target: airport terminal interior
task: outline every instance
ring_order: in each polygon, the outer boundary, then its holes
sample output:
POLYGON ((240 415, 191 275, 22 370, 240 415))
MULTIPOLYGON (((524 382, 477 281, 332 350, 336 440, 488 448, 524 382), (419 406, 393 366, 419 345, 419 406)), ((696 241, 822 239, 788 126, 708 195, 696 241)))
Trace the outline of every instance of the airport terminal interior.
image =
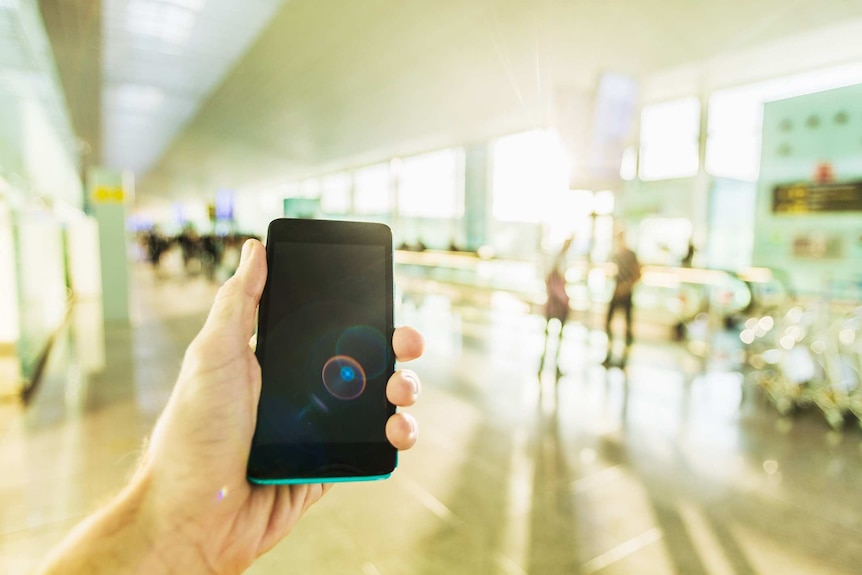
POLYGON ((397 366, 419 374, 422 394, 408 412, 419 424, 418 440, 387 480, 338 484, 308 511, 287 537, 247 568, 252 574, 502 574, 851 575, 862 570, 862 39, 862 2, 855 0, 678 1, 452 0, 0 0, 0 574, 34 574, 74 527, 97 510, 110 507, 138 467, 153 427, 171 397, 187 348, 203 325, 221 286, 235 274, 247 239, 266 241, 268 223, 277 218, 384 223, 393 233, 394 324, 415 327, 426 339, 423 357, 397 366))

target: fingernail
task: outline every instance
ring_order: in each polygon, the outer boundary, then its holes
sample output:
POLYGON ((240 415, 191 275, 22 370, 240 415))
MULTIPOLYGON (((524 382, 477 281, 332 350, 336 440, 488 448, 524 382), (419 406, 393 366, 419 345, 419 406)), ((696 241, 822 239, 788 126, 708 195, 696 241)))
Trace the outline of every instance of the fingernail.
POLYGON ((416 375, 411 372, 404 371, 402 375, 406 381, 410 384, 411 388, 411 392, 414 400, 420 395, 421 390, 419 381, 416 375))
POLYGON ((418 437, 418 427, 415 421, 411 418, 407 418, 410 428, 409 441, 414 444, 418 437))
POLYGON ((246 240, 244 243, 241 251, 240 264, 241 265, 246 261, 250 254, 251 248, 251 240, 246 240))

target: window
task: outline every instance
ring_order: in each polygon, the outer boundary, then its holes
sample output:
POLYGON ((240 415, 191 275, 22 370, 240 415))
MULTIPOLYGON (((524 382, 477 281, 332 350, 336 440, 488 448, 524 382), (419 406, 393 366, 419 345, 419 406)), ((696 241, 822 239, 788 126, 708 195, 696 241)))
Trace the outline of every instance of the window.
POLYGON ((389 163, 384 163, 365 167, 358 170, 354 173, 355 183, 355 198, 354 210, 360 214, 386 214, 392 211, 389 163))
POLYGON ((718 91, 710 97, 706 162, 705 168, 710 174, 722 177, 753 181, 757 179, 759 168, 762 116, 762 101, 750 90, 737 90, 718 91))
POLYGON ((625 181, 633 181, 637 176, 637 149, 633 146, 629 146, 624 150, 621 161, 620 170, 620 178, 625 181))
POLYGON ((401 162, 398 177, 398 210, 400 215, 411 217, 442 218, 457 218, 462 216, 464 211, 463 193, 463 150, 450 149, 407 158, 401 162))
POLYGON ((548 131, 533 131, 497 139, 493 145, 493 170, 492 183, 493 205, 492 210, 494 218, 501 221, 530 222, 537 223, 553 218, 553 201, 561 191, 568 191, 569 169, 565 151, 556 133, 548 131))
POLYGON ((296 192, 292 197, 307 198, 315 199, 320 197, 320 180, 316 178, 309 178, 299 182, 296 192))
POLYGON ((350 173, 346 172, 342 172, 325 176, 321 180, 320 188, 321 194, 321 208, 325 213, 340 214, 344 214, 350 212, 351 208, 351 187, 352 183, 350 173))
POLYGON ((700 121, 700 103, 697 98, 688 98, 644 107, 641 118, 640 167, 640 178, 644 180, 658 180, 693 176, 697 173, 699 153, 698 144, 700 121))

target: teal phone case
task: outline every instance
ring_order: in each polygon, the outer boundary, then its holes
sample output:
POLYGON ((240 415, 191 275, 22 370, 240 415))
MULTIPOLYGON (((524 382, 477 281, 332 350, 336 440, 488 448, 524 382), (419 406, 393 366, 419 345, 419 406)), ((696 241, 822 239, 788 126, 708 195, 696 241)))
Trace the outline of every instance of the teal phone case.
MULTIPOLYGON (((382 480, 391 477, 392 472, 387 474, 370 476, 359 476, 326 478, 297 478, 275 479, 260 479, 249 476, 247 478, 249 482, 260 485, 282 485, 305 484, 330 483, 341 483, 371 481, 382 480)), ((395 470, 398 464, 398 454, 396 454, 395 470)))
POLYGON ((304 478, 282 479, 257 479, 252 477, 248 477, 249 481, 255 484, 262 485, 282 485, 305 484, 332 483, 338 483, 357 482, 381 480, 389 478, 391 473, 383 475, 371 476, 341 477, 329 478, 304 478))

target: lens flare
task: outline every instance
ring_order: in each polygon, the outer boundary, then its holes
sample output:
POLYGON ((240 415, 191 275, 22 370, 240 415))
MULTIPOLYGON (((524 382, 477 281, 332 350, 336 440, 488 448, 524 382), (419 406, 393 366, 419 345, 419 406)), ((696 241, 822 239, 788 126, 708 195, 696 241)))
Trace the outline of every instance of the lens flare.
POLYGON ((329 411, 329 409, 323 401, 318 397, 316 395, 312 394, 312 398, 315 403, 322 411, 327 412, 329 411))
POLYGON ((366 375, 361 365, 354 359, 345 355, 336 355, 326 362, 322 370, 322 378, 324 386, 331 395, 341 400, 350 400, 358 398, 365 391, 366 381, 366 375))
POLYGON ((386 341, 383 335, 375 328, 365 325, 358 325, 346 329, 339 338, 336 344, 336 354, 350 357, 360 364, 368 378, 373 378, 383 373, 386 367, 388 358, 386 341))

